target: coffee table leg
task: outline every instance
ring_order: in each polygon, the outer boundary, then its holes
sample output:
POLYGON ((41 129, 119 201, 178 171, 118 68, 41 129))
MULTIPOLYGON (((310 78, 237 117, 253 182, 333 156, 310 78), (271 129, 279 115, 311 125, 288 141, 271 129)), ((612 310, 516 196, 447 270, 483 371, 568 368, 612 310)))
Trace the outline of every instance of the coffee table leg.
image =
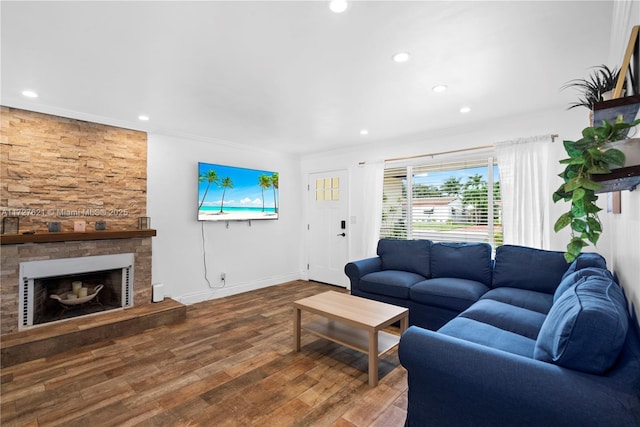
POLYGON ((375 330, 370 330, 369 333, 368 365, 369 385, 372 387, 376 387, 378 383, 378 332, 375 330))
POLYGON ((400 331, 401 333, 405 331, 408 327, 408 316, 404 316, 400 321, 400 331))
POLYGON ((293 323, 294 333, 294 351, 299 352, 301 347, 301 311, 298 307, 294 307, 294 319, 293 323))

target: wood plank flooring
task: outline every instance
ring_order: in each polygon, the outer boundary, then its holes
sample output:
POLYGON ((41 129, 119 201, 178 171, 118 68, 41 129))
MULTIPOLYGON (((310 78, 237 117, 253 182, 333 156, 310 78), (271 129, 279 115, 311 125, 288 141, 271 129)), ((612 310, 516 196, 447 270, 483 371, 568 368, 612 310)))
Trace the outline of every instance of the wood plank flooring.
POLYGON ((48 324, 10 334, 4 335, 0 338, 0 367, 4 368, 36 359, 48 357, 75 347, 99 342, 108 339, 140 333, 147 329, 180 322, 186 320, 186 306, 168 298, 163 301, 152 304, 145 304, 126 309, 113 310, 80 317, 72 318, 62 322, 48 324))
MULTIPOLYGON (((303 332, 301 353, 293 352, 292 301, 337 288, 313 282, 297 281, 281 285, 192 305, 187 308, 187 321, 178 324, 162 326, 139 334, 104 341, 2 369, 0 377, 0 422, 2 426, 333 426, 378 426, 389 427, 402 426, 406 415, 407 383, 406 372, 399 363, 396 348, 383 356, 379 364, 380 382, 375 389, 367 385, 367 356, 303 332)), ((303 321, 312 317, 305 312, 303 321)))

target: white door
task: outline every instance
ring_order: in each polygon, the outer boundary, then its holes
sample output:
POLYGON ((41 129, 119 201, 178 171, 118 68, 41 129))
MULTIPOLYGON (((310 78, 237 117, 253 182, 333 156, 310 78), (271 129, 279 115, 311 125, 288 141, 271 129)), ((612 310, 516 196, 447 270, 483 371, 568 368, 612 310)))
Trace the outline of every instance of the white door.
POLYGON ((309 240, 309 254, 308 271, 310 280, 347 287, 349 282, 344 272, 344 268, 348 258, 348 199, 347 170, 310 174, 308 184, 309 221, 308 226, 309 240))

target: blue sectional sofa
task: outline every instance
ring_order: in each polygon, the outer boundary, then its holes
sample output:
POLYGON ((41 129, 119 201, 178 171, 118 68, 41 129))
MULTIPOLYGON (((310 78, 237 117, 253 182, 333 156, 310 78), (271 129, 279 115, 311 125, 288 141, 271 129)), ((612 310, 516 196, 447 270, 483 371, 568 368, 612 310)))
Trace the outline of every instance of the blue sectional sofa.
POLYGON ((597 254, 584 254, 571 264, 566 264, 562 253, 508 245, 498 247, 493 261, 488 245, 478 244, 380 240, 378 256, 348 264, 345 270, 351 281, 353 294, 409 307, 410 327, 402 336, 399 348, 400 361, 408 372, 409 391, 406 426, 640 426, 640 338, 638 325, 619 286, 606 268, 605 260, 597 254))

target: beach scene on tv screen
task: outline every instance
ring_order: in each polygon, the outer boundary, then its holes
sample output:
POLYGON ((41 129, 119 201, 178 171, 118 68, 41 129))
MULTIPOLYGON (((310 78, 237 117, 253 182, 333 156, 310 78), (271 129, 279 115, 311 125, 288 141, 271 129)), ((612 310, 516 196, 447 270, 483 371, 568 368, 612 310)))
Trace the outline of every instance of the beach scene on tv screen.
POLYGON ((278 219, 279 215, 278 197, 279 193, 279 177, 277 172, 243 168, 205 163, 200 162, 198 166, 198 220, 205 221, 218 221, 268 219, 278 219))

